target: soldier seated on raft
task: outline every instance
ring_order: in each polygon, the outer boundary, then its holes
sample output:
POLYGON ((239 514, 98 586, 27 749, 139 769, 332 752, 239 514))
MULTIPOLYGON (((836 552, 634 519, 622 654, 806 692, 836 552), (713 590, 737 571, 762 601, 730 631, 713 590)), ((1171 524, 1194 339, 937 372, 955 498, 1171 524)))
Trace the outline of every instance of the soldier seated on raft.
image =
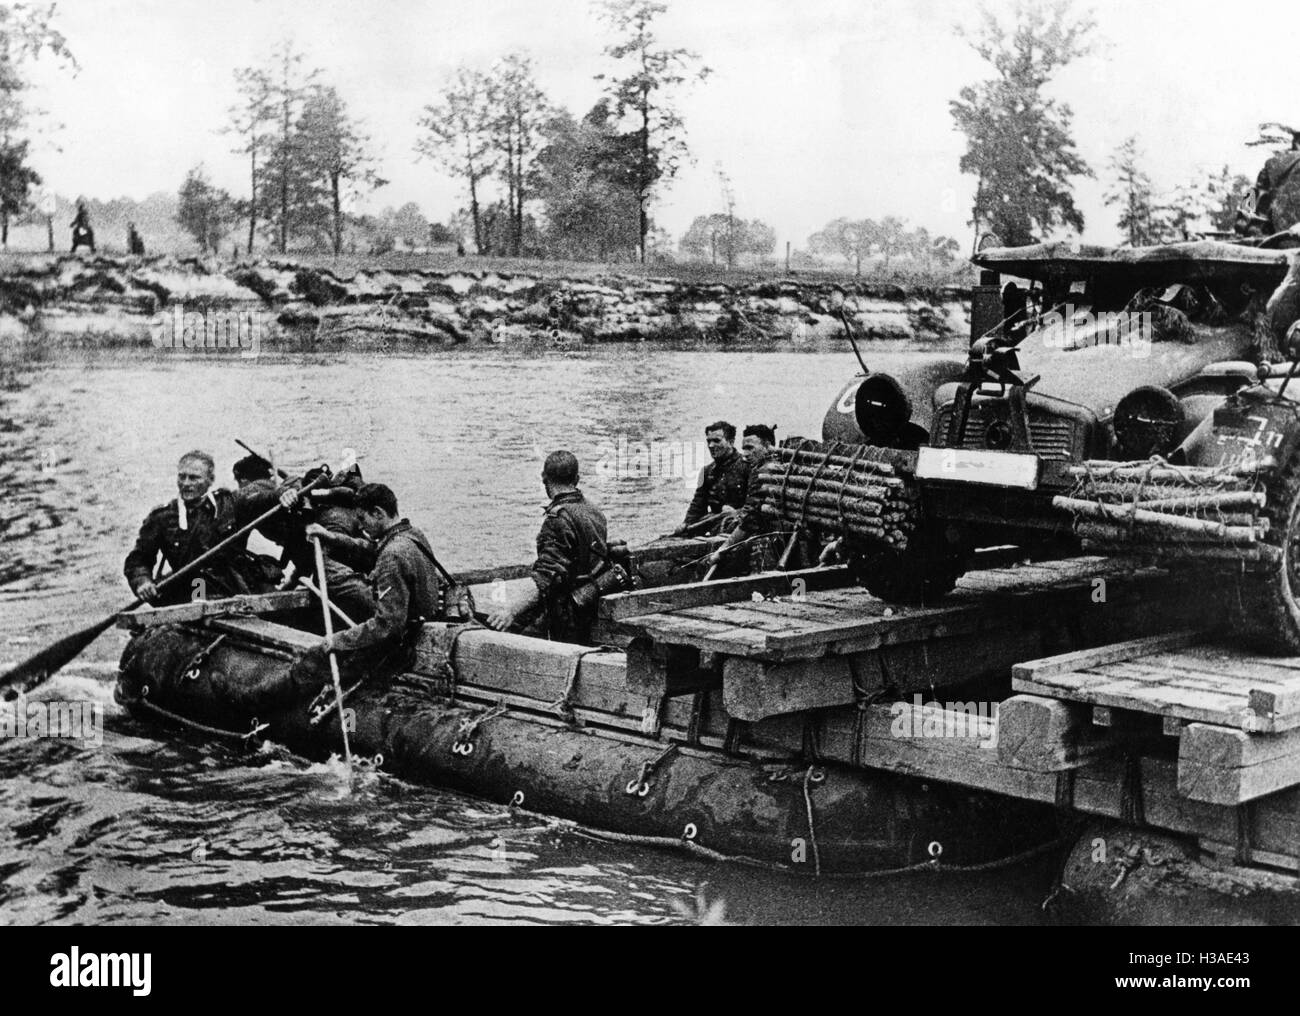
POLYGON ((759 476, 760 469, 773 457, 775 446, 775 426, 758 424, 745 427, 742 436, 742 446, 747 473, 745 501, 736 515, 735 525, 722 545, 705 560, 707 564, 718 568, 713 577, 718 578, 736 576, 766 569, 770 555, 771 540, 757 540, 762 534, 777 533, 779 528, 771 518, 761 512, 763 497, 759 476), (756 553, 747 554, 732 550, 736 545, 751 540, 756 553))
POLYGON ((748 467, 746 461, 734 447, 735 427, 731 423, 720 420, 705 427, 706 442, 713 461, 701 469, 697 487, 682 524, 673 533, 678 536, 684 535, 689 531, 696 535, 712 534, 724 530, 727 518, 696 530, 694 526, 704 518, 724 512, 731 516, 744 504, 747 492, 748 467))
POLYGON ((542 469, 542 482, 550 500, 537 539, 537 558, 531 572, 532 584, 518 601, 497 608, 485 622, 495 630, 532 630, 540 608, 543 633, 551 640, 589 645, 599 597, 607 593, 631 587, 624 541, 609 544, 605 514, 586 500, 578 488, 579 464, 575 456, 565 449, 549 453, 542 469))
MULTIPOLYGON (((368 575, 376 566, 376 544, 366 533, 356 499, 364 484, 359 466, 354 465, 335 476, 331 486, 314 490, 310 495, 311 519, 301 534, 306 541, 317 539, 321 541, 329 596, 349 618, 358 623, 372 617, 376 609, 368 575)), ((314 563, 305 574, 315 575, 314 563)))
POLYGON ((424 534, 398 515, 397 499, 391 489, 381 484, 365 484, 356 493, 354 504, 364 533, 376 542, 376 563, 370 577, 375 607, 374 615, 360 624, 323 639, 299 653, 287 671, 282 671, 240 689, 238 704, 255 713, 307 701, 333 682, 328 657, 332 649, 339 665, 341 679, 348 682, 364 677, 388 676, 410 668, 414 661, 415 643, 423 622, 446 615, 445 599, 449 585, 440 578, 443 573, 424 534))
MULTIPOLYGON (((310 541, 314 537, 321 538, 329 597, 351 621, 358 623, 372 616, 374 610, 367 575, 374 565, 374 545, 361 530, 359 515, 355 507, 355 495, 363 484, 359 467, 354 464, 330 478, 328 486, 317 487, 304 496, 296 510, 273 518, 259 527, 260 534, 283 549, 279 563, 285 574, 278 587, 286 589, 296 585, 298 575, 316 580, 314 550, 310 541)), ((240 490, 278 489, 271 464, 259 456, 250 454, 236 463, 232 470, 240 490)), ((314 468, 304 476, 304 484, 314 480, 320 471, 314 468)))
POLYGON ((234 492, 221 488, 212 489, 215 462, 210 454, 196 449, 179 459, 177 474, 178 498, 151 511, 141 526, 136 542, 124 561, 124 574, 133 592, 148 603, 173 604, 187 601, 274 590, 278 571, 273 562, 236 545, 229 548, 187 580, 160 593, 154 575, 160 559, 174 572, 185 566, 279 502, 289 508, 297 504, 298 492, 273 487, 245 488, 234 492))

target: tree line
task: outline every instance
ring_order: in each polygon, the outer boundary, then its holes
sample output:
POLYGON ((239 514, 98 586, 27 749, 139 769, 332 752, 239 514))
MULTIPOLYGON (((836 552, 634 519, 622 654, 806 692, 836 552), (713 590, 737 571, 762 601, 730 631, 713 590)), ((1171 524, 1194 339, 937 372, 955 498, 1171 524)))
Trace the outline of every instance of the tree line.
MULTIPOLYGON (((481 254, 610 261, 666 256, 674 245, 654 220, 654 205, 690 157, 679 103, 685 89, 710 76, 698 53, 661 42, 658 29, 667 4, 654 0, 598 0, 597 11, 609 34, 590 107, 579 115, 551 101, 525 52, 506 53, 489 68, 456 67, 418 117, 414 155, 462 181, 467 203, 445 223, 428 224, 412 206, 363 217, 353 210, 359 198, 384 185, 375 144, 338 91, 290 42, 281 43, 263 63, 234 71, 237 99, 222 130, 246 164, 246 194, 237 197, 212 183, 201 163, 188 172, 178 191, 178 221, 204 251, 213 251, 239 229, 249 254, 262 241, 282 253, 305 247, 342 252, 346 233, 375 247, 458 242, 481 254)), ((967 143, 958 168, 976 181, 969 225, 1010 245, 1029 244, 1063 230, 1082 232, 1085 220, 1073 197, 1077 181, 1096 176, 1077 148, 1072 109, 1048 90, 1061 69, 1093 52, 1094 20, 1073 13, 1069 0, 1033 4, 1020 0, 1008 16, 981 9, 973 26, 956 29, 990 68, 989 77, 962 88, 948 107, 967 143)), ((41 177, 31 166, 31 147, 42 113, 29 103, 28 63, 46 54, 75 67, 67 42, 54 25, 54 5, 18 3, 0 6, 0 238, 7 241, 10 219, 30 214, 41 177)), ((1222 169, 1161 195, 1145 172, 1136 136, 1112 155, 1106 197, 1129 244, 1185 238, 1209 227, 1226 232, 1248 180, 1222 169)), ((807 255, 844 260, 858 272, 873 260, 886 267, 900 258, 940 265, 957 255, 960 245, 888 215, 881 218, 837 218, 808 238, 807 255)), ((776 238, 770 225, 742 214, 729 180, 719 166, 719 207, 696 217, 675 247, 686 258, 727 266, 771 258, 776 238)), ((1260 144, 1276 139, 1263 126, 1260 144)))

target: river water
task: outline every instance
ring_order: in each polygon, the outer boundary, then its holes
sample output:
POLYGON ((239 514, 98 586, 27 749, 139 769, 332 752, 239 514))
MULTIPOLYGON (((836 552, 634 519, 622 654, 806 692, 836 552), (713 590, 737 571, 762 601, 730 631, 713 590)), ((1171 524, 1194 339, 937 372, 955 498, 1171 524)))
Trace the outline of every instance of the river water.
MULTIPOLYGON (((366 477, 394 487, 402 513, 427 532, 452 570, 529 560, 544 500, 538 473, 546 451, 568 446, 584 466, 583 489, 609 516, 611 533, 639 543, 679 523, 704 453, 702 427, 715 419, 778 424, 778 436, 819 435, 822 413, 857 364, 844 352, 727 352, 608 347, 588 351, 525 353, 497 349, 420 355, 343 353, 319 356, 87 352, 0 365, 0 671, 54 637, 101 617, 129 598, 120 564, 146 511, 173 496, 177 454, 195 447, 213 452, 224 483, 243 439, 289 467, 356 454, 366 477)), ((0 738, 0 922, 11 923, 675 923, 717 919, 738 923, 1037 923, 1051 874, 1048 860, 976 875, 923 873, 854 883, 811 881, 590 840, 562 823, 515 813, 502 806, 366 772, 350 790, 335 765, 312 764, 273 747, 251 756, 221 746, 167 739, 127 717, 112 703, 111 686, 125 635, 113 629, 42 691, 45 696, 104 704, 103 744, 32 738, 0 738)), ((867 352, 878 370, 920 354, 867 352)))

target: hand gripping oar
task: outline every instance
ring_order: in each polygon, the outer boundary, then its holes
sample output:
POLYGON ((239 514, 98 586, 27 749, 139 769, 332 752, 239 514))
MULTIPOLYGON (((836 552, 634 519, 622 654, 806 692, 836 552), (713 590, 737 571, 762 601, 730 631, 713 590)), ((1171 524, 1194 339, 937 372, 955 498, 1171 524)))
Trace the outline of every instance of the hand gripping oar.
MULTIPOLYGON (((20 663, 0 677, 0 691, 5 699, 10 699, 42 683, 77 656, 114 623, 118 615, 138 608, 147 601, 138 597, 130 603, 95 624, 64 637, 20 663)), ((268 520, 284 507, 277 504, 200 556, 161 580, 156 586, 159 591, 189 575, 268 520)), ((303 487, 302 491, 310 490, 326 478, 322 475, 303 487)))
MULTIPOLYGON (((343 743, 345 763, 351 775, 352 764, 346 719, 343 704, 343 693, 336 653, 331 645, 328 655, 343 743)), ((312 537, 311 541, 313 545, 326 638, 332 640, 333 630, 323 552, 320 537, 312 537)))

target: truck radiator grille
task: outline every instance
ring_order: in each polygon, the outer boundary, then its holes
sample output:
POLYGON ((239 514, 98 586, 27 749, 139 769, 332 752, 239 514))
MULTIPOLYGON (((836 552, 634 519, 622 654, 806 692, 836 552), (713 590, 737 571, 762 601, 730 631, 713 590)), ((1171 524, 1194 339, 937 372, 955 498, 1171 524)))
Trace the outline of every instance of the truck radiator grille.
MULTIPOLYGON (((1076 424, 1072 420, 1058 417, 1040 416, 1030 413, 1030 437, 1035 453, 1045 460, 1068 461, 1080 454, 1081 450, 1077 450, 1076 424)), ((990 443, 988 433, 990 424, 1005 420, 1005 415, 977 402, 972 408, 961 446, 968 449, 1003 448, 995 441, 990 443)), ((953 411, 951 407, 946 407, 936 416, 931 445, 942 446, 945 442, 953 411)))

